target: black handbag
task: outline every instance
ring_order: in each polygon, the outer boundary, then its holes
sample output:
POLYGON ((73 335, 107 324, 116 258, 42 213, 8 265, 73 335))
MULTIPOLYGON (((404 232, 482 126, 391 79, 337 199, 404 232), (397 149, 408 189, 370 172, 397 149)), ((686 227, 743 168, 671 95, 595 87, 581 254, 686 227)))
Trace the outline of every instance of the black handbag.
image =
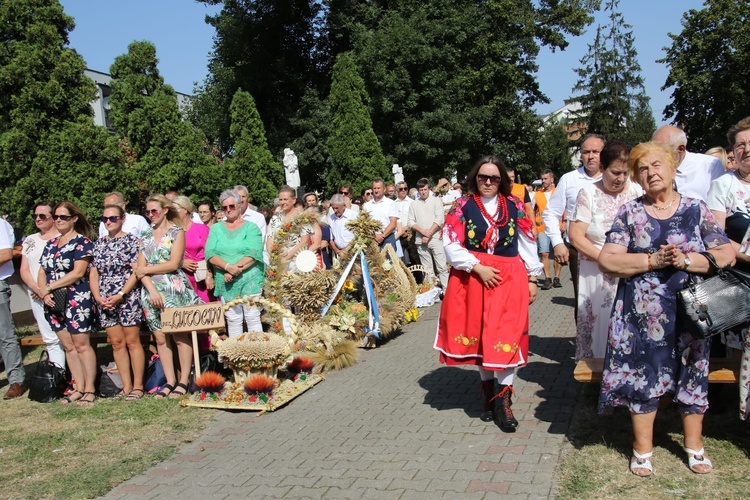
POLYGON ((65 377, 65 369, 49 361, 47 352, 45 349, 40 356, 34 375, 29 385, 28 395, 29 399, 37 402, 46 403, 54 401, 61 397, 67 384, 65 377))
POLYGON ((695 275, 691 275, 685 288, 678 293, 678 310, 687 330, 695 339, 705 339, 744 323, 750 321, 750 274, 731 268, 720 269, 713 256, 707 252, 700 253, 707 258, 711 266, 716 270, 716 274, 702 281, 698 281, 695 275))
POLYGON ((67 287, 63 287, 51 291, 54 303, 52 307, 50 307, 50 311, 54 313, 62 314, 65 312, 67 305, 67 287))

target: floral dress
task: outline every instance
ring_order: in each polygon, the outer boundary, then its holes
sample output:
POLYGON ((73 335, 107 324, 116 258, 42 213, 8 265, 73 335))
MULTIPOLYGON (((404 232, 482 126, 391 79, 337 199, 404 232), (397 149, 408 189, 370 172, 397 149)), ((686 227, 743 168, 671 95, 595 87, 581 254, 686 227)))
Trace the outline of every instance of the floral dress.
MULTIPOLYGON (((605 353, 609 326, 610 313, 619 281, 617 277, 601 272, 596 261, 579 252, 578 313, 576 324, 576 360, 587 358, 603 358, 605 353)), ((588 224, 586 237, 599 251, 603 247, 606 237, 620 206, 638 197, 642 192, 640 186, 629 181, 623 190, 616 195, 607 194, 602 188, 602 180, 581 188, 578 195, 574 212, 571 220, 588 224)))
MULTIPOLYGON (((680 412, 687 414, 704 413, 709 405, 707 399, 710 340, 696 340, 678 323, 676 293, 684 288, 689 276, 687 272, 669 266, 620 280, 611 316, 599 404, 600 414, 615 406, 625 406, 637 414, 657 411, 661 395, 673 394, 680 412)), ((700 200, 682 197, 675 214, 667 220, 654 219, 646 211, 641 197, 621 207, 607 236, 606 242, 626 246, 629 253, 645 253, 659 251, 660 245, 675 244, 683 253, 704 251, 729 242, 705 204, 700 200)))
MULTIPOLYGON (((64 313, 54 313, 45 305, 45 317, 55 332, 66 330, 70 333, 83 333, 90 332, 94 323, 93 310, 93 301, 87 271, 82 278, 67 287, 68 305, 64 313)), ((58 247, 59 236, 52 239, 47 243, 42 253, 40 260, 41 265, 45 272, 48 283, 62 278, 73 269, 76 261, 93 257, 93 244, 90 239, 82 235, 78 235, 61 247, 58 247)))
MULTIPOLYGON (((153 284, 163 298, 165 308, 172 308, 199 304, 203 303, 191 286, 187 277, 179 267, 175 272, 150 276, 153 284)), ((165 263, 170 260, 173 244, 177 236, 182 229, 173 224, 158 243, 155 240, 152 228, 142 232, 140 244, 140 251, 144 254, 147 264, 152 265, 165 263)), ((146 287, 142 287, 141 296, 146 321, 151 331, 158 331, 162 330, 161 319, 161 310, 153 306, 150 299, 150 295, 146 287)))
MULTIPOLYGON (((112 238, 106 236, 101 238, 94 243, 93 264, 99 275, 98 283, 100 296, 104 298, 114 295, 122 291, 126 283, 133 273, 132 264, 136 263, 138 258, 139 242, 138 238, 127 232, 124 237, 112 238)), ((100 317, 101 325, 105 328, 121 325, 126 327, 139 325, 142 321, 143 315, 140 290, 137 286, 123 297, 116 309, 105 309, 97 307, 100 317)))

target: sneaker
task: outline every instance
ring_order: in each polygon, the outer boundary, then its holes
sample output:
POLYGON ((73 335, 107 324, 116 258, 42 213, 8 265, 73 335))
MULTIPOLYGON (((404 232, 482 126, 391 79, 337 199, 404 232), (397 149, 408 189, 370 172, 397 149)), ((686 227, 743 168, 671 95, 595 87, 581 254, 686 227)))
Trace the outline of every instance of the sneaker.
POLYGON ((540 287, 538 287, 542 290, 548 290, 552 288, 551 279, 547 278, 543 280, 540 280, 540 287))
POLYGON ((25 385, 17 383, 11 384, 9 389, 4 396, 3 399, 8 400, 17 398, 23 395, 27 391, 27 387, 25 385))
POLYGON ((561 288, 562 286, 561 282, 560 282, 559 278, 554 278, 553 282, 552 283, 552 287, 557 288, 561 288))

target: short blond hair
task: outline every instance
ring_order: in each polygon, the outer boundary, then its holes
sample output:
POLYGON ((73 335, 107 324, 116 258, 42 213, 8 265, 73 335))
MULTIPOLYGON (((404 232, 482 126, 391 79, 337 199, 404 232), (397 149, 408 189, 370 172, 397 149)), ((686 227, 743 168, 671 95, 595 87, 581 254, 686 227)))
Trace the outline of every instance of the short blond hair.
POLYGON ((652 141, 650 142, 640 143, 631 150, 628 162, 628 166, 630 170, 632 180, 639 184, 638 175, 638 161, 648 154, 655 153, 662 155, 673 172, 676 172, 677 164, 677 158, 673 149, 668 144, 652 141))

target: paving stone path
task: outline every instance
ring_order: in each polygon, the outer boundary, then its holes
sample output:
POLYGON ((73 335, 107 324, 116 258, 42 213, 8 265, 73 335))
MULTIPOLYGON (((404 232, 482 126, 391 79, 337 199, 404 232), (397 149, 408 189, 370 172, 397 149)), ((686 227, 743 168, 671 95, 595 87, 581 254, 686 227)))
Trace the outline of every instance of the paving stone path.
POLYGON ((426 309, 418 322, 406 326, 403 333, 376 349, 361 351, 360 362, 347 370, 328 374, 325 380, 278 411, 258 417, 255 412, 225 412, 219 410, 198 439, 181 447, 174 457, 113 489, 108 498, 154 498, 159 497, 202 498, 385 498, 389 499, 436 498, 548 498, 556 496, 556 467, 568 444, 565 438, 578 390, 572 377, 574 348, 573 293, 567 267, 563 269, 563 288, 539 292, 540 298, 531 308, 530 364, 517 372, 513 410, 520 423, 517 433, 504 433, 494 424, 480 421, 479 378, 474 368, 440 366, 436 352, 432 349, 439 306, 426 309))

